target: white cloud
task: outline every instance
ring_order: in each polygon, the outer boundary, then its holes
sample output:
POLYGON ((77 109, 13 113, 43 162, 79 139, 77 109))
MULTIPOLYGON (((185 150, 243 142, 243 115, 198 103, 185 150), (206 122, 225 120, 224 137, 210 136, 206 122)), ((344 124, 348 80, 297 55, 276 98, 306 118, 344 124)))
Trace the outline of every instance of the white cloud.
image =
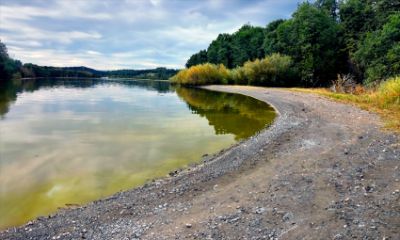
POLYGON ((90 1, 78 1, 56 1, 54 5, 49 2, 49 7, 41 7, 27 6, 15 5, 1 6, 0 10, 1 14, 1 19, 31 19, 35 17, 42 17, 59 19, 72 18, 92 19, 97 20, 107 20, 112 18, 112 14, 105 12, 96 12, 90 11, 91 7, 96 2, 90 1))
POLYGON ((157 59, 146 58, 142 55, 136 53, 118 53, 105 55, 95 51, 77 52, 67 52, 62 50, 46 49, 31 49, 27 50, 23 48, 10 46, 9 51, 18 56, 24 56, 19 59, 25 62, 31 62, 40 65, 47 66, 49 65, 58 67, 69 66, 85 66, 97 69, 105 70, 128 69, 126 68, 145 69, 163 66, 171 68, 179 68, 180 64, 169 63, 167 62, 160 64, 157 59), (51 64, 49 64, 49 60, 51 60, 51 64))
POLYGON ((0 0, 0 38, 9 47, 9 51, 12 56, 23 61, 42 65, 71 66, 83 65, 100 69, 135 68, 149 68, 163 66, 178 68, 182 67, 191 54, 207 47, 210 42, 217 37, 219 33, 231 33, 247 22, 262 25, 273 19, 287 17, 293 10, 288 10, 289 6, 296 7, 298 0, 205 0, 121 0, 117 1, 103 0, 49 0, 45 1, 37 0, 0 0))
POLYGON ((150 0, 151 4, 154 6, 159 6, 161 2, 161 0, 150 0))
POLYGON ((17 21, 12 21, 9 19, 3 19, 0 28, 1 32, 7 31, 7 34, 5 38, 12 42, 19 42, 28 40, 29 41, 39 43, 39 40, 51 41, 68 44, 75 40, 90 39, 101 39, 102 35, 94 31, 87 32, 75 31, 50 31, 43 29, 37 28, 29 25, 29 23, 25 23, 17 21))
POLYGON ((100 52, 88 50, 88 51, 85 52, 90 55, 94 55, 99 56, 97 55, 102 55, 100 52))

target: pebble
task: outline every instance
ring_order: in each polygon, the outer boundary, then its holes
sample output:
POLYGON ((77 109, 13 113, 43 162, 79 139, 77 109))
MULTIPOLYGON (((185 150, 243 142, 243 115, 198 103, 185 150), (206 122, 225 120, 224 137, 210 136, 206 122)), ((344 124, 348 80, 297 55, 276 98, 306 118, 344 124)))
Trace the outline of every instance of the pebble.
POLYGON ((186 228, 192 228, 192 224, 188 223, 185 224, 186 228))
POLYGON ((257 208, 255 211, 256 214, 260 214, 265 212, 267 210, 263 207, 259 207, 261 208, 257 208))
POLYGON ((288 221, 294 217, 292 213, 290 212, 288 212, 284 214, 282 218, 284 222, 288 221))

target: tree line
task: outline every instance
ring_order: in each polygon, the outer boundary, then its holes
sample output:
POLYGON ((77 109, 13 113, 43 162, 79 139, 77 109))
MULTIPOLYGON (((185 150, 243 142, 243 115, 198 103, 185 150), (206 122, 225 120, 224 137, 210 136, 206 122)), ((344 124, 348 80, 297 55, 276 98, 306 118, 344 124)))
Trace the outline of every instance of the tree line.
POLYGON ((13 59, 10 57, 7 51, 6 45, 0 41, 0 81, 3 81, 11 79, 28 78, 52 78, 56 77, 73 78, 98 78, 103 77, 126 78, 149 79, 168 79, 177 73, 178 70, 161 67, 153 69, 135 70, 129 69, 106 71, 101 71, 85 67, 61 67, 41 66, 30 63, 23 64, 21 61, 13 59))
POLYGON ((222 64, 230 69, 242 66, 249 61, 254 61, 276 53, 288 56, 294 64, 290 67, 295 73, 297 81, 289 80, 285 85, 316 86, 325 86, 330 84, 332 80, 336 79, 338 74, 351 74, 356 81, 366 85, 373 84, 400 74, 400 0, 318 0, 313 3, 307 2, 300 4, 290 19, 281 19, 273 21, 265 27, 259 27, 246 24, 232 34, 220 34, 207 48, 191 56, 186 63, 187 68, 203 63, 222 64))

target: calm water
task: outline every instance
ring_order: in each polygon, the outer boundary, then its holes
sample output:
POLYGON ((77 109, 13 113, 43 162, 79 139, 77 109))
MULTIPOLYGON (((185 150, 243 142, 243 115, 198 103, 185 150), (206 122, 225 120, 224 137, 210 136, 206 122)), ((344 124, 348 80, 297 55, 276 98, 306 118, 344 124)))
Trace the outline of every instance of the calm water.
POLYGON ((238 140, 251 136, 273 120, 275 113, 267 104, 245 96, 195 89, 173 88, 167 82, 78 80, 35 80, 15 83, 0 87, 0 228, 21 224, 35 217, 48 214, 67 204, 80 204, 112 194, 118 191, 138 186, 151 179, 167 175, 170 171, 200 160, 204 153, 214 153, 229 146, 238 140))

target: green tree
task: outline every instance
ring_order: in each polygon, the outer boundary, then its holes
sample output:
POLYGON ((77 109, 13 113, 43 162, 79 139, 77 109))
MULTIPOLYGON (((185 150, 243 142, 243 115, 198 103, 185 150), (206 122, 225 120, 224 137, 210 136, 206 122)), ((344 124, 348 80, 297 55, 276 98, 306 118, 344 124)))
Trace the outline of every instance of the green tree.
POLYGON ((338 52, 340 47, 339 34, 339 28, 336 22, 324 12, 319 10, 314 6, 308 3, 305 3, 300 5, 296 12, 293 14, 293 18, 282 23, 276 28, 276 43, 274 48, 275 52, 282 53, 291 56, 299 73, 303 85, 308 86, 327 85, 331 80, 335 78, 338 68, 338 61, 339 57, 338 52))
POLYGON ((232 35, 232 44, 231 42, 232 50, 232 65, 227 67, 232 67, 241 66, 245 62, 249 60, 253 60, 257 58, 264 58, 264 51, 262 46, 264 39, 264 29, 260 27, 254 27, 250 25, 246 24, 246 25, 242 26, 239 30, 232 35))
POLYGON ((230 34, 219 34, 219 35, 216 40, 212 41, 210 45, 207 50, 207 58, 208 62, 215 64, 223 64, 228 67, 232 67, 232 58, 231 56, 232 50, 231 46, 232 38, 230 34))
POLYGON ((0 81, 2 80, 6 80, 10 79, 14 77, 19 77, 20 79, 19 69, 21 68, 22 64, 19 60, 15 60, 9 57, 7 49, 5 44, 0 41, 0 81))
POLYGON ((316 0, 316 2, 314 3, 316 7, 323 11, 324 11, 329 15, 331 16, 334 21, 337 21, 337 17, 339 5, 337 0, 316 0))
POLYGON ((280 42, 278 40, 277 29, 280 25, 286 21, 287 20, 280 19, 278 20, 273 21, 267 25, 265 32, 265 37, 263 43, 263 49, 265 54, 268 55, 278 51, 278 49, 281 49, 281 46, 279 46, 280 42))
POLYGON ((203 50, 191 56, 186 63, 186 67, 189 67, 207 62, 215 64, 223 64, 229 68, 233 68, 241 65, 246 61, 264 57, 263 40, 264 42, 264 29, 261 27, 255 27, 248 24, 242 26, 239 30, 232 34, 220 34, 209 46, 207 50, 203 50))
POLYGON ((363 38, 365 33, 369 31, 373 30, 374 20, 374 14, 371 7, 367 3, 365 0, 348 0, 342 2, 340 6, 340 21, 344 31, 344 33, 346 48, 350 55, 356 51, 357 47, 357 43, 363 38))
POLYGON ((396 0, 344 0, 339 4, 340 16, 340 21, 345 33, 346 45, 347 49, 351 55, 357 50, 358 42, 363 40, 368 32, 372 32, 381 28, 387 22, 390 15, 400 12, 400 1, 396 0))
POLYGON ((354 55, 355 60, 365 72, 366 83, 371 83, 375 81, 385 79, 400 74, 400 13, 390 16, 387 23, 381 29, 367 34, 364 40, 359 43, 358 48, 354 55))
POLYGON ((207 62, 207 51, 205 50, 201 50, 201 51, 197 53, 192 55, 189 59, 186 64, 187 69, 188 68, 195 65, 201 64, 207 62))
POLYGON ((5 58, 9 58, 8 52, 5 44, 1 42, 1 39, 0 42, 0 57, 1 59, 5 58))

